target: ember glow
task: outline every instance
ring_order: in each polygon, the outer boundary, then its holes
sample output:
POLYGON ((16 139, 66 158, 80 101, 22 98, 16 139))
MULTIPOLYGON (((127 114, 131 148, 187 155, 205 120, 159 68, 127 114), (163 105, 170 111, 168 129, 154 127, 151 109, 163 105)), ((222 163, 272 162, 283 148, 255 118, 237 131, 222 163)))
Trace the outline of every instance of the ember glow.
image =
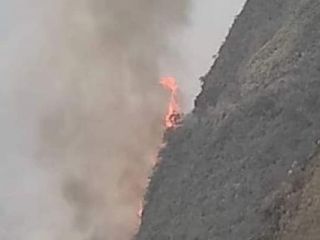
MULTIPOLYGON (((179 89, 175 78, 173 77, 163 77, 160 82, 160 83, 164 88, 170 92, 170 100, 169 102, 167 111, 164 117, 164 120, 166 129, 173 128, 177 127, 181 120, 182 116, 181 108, 179 104, 178 95, 179 89)), ((137 214, 141 222, 141 220, 144 209, 144 204, 142 200, 141 202, 137 214)), ((156 155, 151 159, 152 161, 152 165, 154 168, 157 164, 158 160, 158 156, 156 155)), ((158 151, 159 151, 166 146, 166 143, 162 143, 159 147, 158 151)), ((149 182, 146 184, 149 185, 149 182)))
POLYGON ((172 128, 176 127, 179 123, 181 119, 182 115, 181 108, 179 104, 178 97, 178 93, 179 89, 175 78, 173 77, 163 77, 160 82, 163 87, 169 91, 170 91, 170 100, 167 112, 165 118, 165 124, 166 128, 172 128))
POLYGON ((140 206, 138 213, 138 216, 140 220, 141 220, 143 212, 143 201, 142 203, 141 201, 140 206))

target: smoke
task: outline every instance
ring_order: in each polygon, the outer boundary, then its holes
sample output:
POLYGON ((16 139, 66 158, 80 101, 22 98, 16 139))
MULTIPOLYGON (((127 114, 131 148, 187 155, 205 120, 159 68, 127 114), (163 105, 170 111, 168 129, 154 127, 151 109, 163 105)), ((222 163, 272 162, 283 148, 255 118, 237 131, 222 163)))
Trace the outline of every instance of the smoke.
POLYGON ((3 193, 0 197, 0 238, 4 240, 35 240, 39 239, 54 240, 128 240, 135 234, 139 223, 137 213, 151 167, 161 140, 163 119, 166 108, 168 97, 159 84, 160 74, 159 67, 170 51, 170 35, 187 23, 189 0, 54 0, 34 0, 22 1, 14 0, 7 3, 1 3, 5 8, 7 25, 1 25, 1 58, 2 88, 1 95, 3 107, 0 113, 3 133, 7 133, 2 139, 2 166, 0 186, 3 193))
POLYGON ((197 80, 206 73, 207 73, 212 65, 220 47, 228 33, 235 18, 242 8, 246 1, 247 0, 230 0, 226 1, 220 0, 191 0, 192 9, 189 20, 188 27, 181 33, 176 34, 174 41, 174 48, 178 53, 181 61, 176 61, 174 57, 170 63, 170 59, 165 62, 165 70, 176 76, 182 93, 183 93, 183 105, 185 113, 193 109, 195 97, 199 94, 200 88, 200 82, 197 80))

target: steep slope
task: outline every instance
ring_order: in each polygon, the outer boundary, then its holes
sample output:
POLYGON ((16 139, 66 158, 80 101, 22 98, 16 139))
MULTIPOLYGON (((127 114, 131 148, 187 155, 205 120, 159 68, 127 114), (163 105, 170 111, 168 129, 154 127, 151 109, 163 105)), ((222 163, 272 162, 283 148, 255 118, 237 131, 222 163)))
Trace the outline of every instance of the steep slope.
MULTIPOLYGON (((220 50, 218 59, 207 75, 202 78, 204 82, 201 93, 196 100, 194 112, 185 118, 183 126, 173 131, 168 131, 165 137, 167 145, 160 153, 161 162, 152 177, 146 199, 146 204, 142 219, 142 225, 137 236, 138 240, 163 240, 167 239, 182 240, 235 240, 290 239, 296 229, 294 224, 302 218, 304 203, 307 194, 319 194, 317 190, 308 190, 308 185, 312 185, 311 170, 315 161, 314 153, 317 148, 315 142, 320 136, 320 24, 320 0, 249 0, 234 24, 225 43, 220 50)), ((320 222, 318 213, 313 220, 320 222)))
POLYGON ((318 240, 320 235, 320 164, 320 149, 319 148, 310 160, 312 161, 308 169, 304 182, 304 187, 295 193, 288 196, 282 207, 283 213, 279 222, 279 230, 276 235, 278 240, 318 240), (297 199, 294 195, 298 196, 297 199))

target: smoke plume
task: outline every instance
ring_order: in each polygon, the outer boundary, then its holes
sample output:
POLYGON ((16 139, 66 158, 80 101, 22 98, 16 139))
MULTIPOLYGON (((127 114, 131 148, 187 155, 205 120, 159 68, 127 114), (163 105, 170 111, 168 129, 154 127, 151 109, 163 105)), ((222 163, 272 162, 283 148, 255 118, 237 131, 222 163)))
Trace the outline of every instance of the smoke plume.
POLYGON ((0 225, 0 238, 4 240, 43 240, 128 240, 134 235, 139 223, 137 213, 151 167, 161 140, 163 119, 166 109, 168 97, 159 84, 160 74, 159 66, 170 51, 170 35, 180 29, 187 21, 189 0, 40 0, 19 1, 15 0, 8 3, 10 29, 1 30, 3 50, 1 60, 2 84, 9 90, 0 96, 14 104, 5 108, 16 113, 1 112, 2 123, 6 120, 14 130, 7 132, 7 141, 18 139, 11 151, 4 144, 2 153, 9 153, 1 160, 3 165, 16 170, 11 182, 0 184, 7 194, 0 197, 0 225), (16 190, 11 186, 18 186, 16 190), (14 156, 9 154, 15 152, 14 156))

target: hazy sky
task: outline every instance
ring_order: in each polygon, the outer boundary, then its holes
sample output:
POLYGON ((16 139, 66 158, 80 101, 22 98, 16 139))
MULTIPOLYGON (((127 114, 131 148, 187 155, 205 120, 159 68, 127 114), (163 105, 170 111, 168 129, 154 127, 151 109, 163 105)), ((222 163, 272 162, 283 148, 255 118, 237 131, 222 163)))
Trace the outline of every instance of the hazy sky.
MULTIPOLYGON (((199 77, 205 74, 213 62, 212 56, 217 52, 229 29, 235 17, 239 12, 246 0, 192 0, 192 8, 189 25, 183 33, 178 33, 174 40, 173 48, 180 56, 181 65, 175 63, 175 57, 171 63, 169 58, 168 64, 164 63, 163 72, 169 75, 175 75, 180 83, 184 96, 185 103, 187 111, 193 107, 193 99, 199 92, 200 88, 199 77)), ((16 21, 13 9, 15 9, 13 4, 6 0, 0 0, 0 47, 1 45, 1 39, 6 38, 7 33, 10 32, 10 25, 15 25, 16 21)))
POLYGON ((176 45, 181 53, 181 58, 185 65, 182 65, 184 69, 175 69, 172 71, 177 71, 177 75, 178 79, 181 83, 181 87, 185 98, 185 103, 188 110, 193 106, 193 98, 199 93, 200 87, 199 77, 207 73, 207 72, 213 63, 212 55, 216 54, 221 44, 224 40, 235 17, 239 12, 246 0, 193 0, 193 6, 190 25, 181 37, 181 44, 176 45))
MULTIPOLYGON (((46 171, 34 161, 34 150, 38 147, 35 140, 39 130, 40 116, 50 108, 51 101, 59 102, 59 96, 52 87, 50 80, 55 80, 55 75, 46 79, 50 84, 47 90, 42 78, 37 81, 28 82, 24 74, 34 74, 27 71, 25 67, 29 62, 25 62, 19 57, 23 55, 27 59, 33 59, 34 50, 46 47, 44 39, 43 45, 32 45, 37 37, 37 29, 41 24, 32 13, 41 9, 40 4, 45 1, 32 0, 33 3, 40 3, 37 6, 30 4, 30 0, 0 0, 0 85, 0 177, 0 240, 43 240, 54 231, 53 225, 58 229, 61 224, 61 212, 66 215, 70 214, 61 201, 61 211, 55 211, 61 199, 55 199, 59 194, 59 188, 53 186, 57 182, 46 175, 46 171), (21 231, 15 231, 16 227, 21 231), (48 219, 49 215, 53 219, 48 219)), ((171 75, 176 76, 180 84, 187 110, 191 109, 195 95, 199 92, 200 86, 199 77, 205 74, 213 62, 212 56, 216 53, 225 37, 234 18, 240 10, 245 0, 194 0, 191 16, 188 25, 183 32, 179 32, 172 36, 172 59, 169 55, 162 65, 161 72, 165 75, 171 75)), ((35 61, 43 71, 45 77, 47 68, 41 61, 35 61)), ((105 98, 95 98, 88 94, 93 100, 105 98)), ((53 70, 48 67, 48 71, 53 70)), ((64 2, 60 0, 56 2, 64 2)))

